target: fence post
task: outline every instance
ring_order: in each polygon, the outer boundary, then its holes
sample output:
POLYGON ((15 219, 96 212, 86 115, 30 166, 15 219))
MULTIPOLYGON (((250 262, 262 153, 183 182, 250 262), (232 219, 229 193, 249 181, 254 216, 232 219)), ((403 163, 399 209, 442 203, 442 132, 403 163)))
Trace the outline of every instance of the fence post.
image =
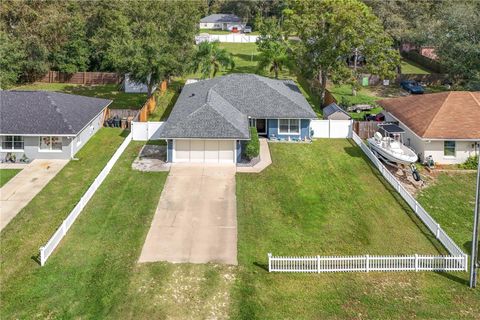
POLYGON ((468 270, 468 255, 464 253, 464 271, 467 272, 468 270))
POLYGON ((268 271, 271 272, 271 260, 272 254, 270 253, 268 253, 268 271))
POLYGON ((415 254, 415 271, 418 272, 418 261, 419 263, 418 258, 418 254, 415 254))
POLYGON ((40 264, 42 267, 45 263, 45 254, 44 250, 45 250, 44 246, 41 246, 40 249, 40 264))
POLYGON ((436 237, 438 240, 440 235, 440 231, 441 227, 440 229, 440 224, 437 223, 436 237))
POLYGON ((366 267, 366 271, 368 274, 369 270, 369 255, 367 255, 369 254, 365 255, 366 267))
POLYGON ((320 273, 320 257, 321 256, 317 255, 317 273, 320 273))

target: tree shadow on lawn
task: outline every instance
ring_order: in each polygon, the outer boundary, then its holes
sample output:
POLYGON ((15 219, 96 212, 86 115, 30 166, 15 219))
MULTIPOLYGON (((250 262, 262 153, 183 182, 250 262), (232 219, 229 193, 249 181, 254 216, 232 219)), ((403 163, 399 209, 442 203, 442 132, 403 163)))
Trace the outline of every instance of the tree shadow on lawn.
POLYGON ((416 225, 418 229, 432 245, 436 249, 438 253, 443 253, 447 251, 444 247, 434 236, 427 227, 413 211, 408 204, 392 186, 383 176, 380 172, 370 160, 356 144, 352 139, 349 139, 349 143, 353 146, 344 148, 347 153, 353 157, 360 157, 364 159, 370 169, 372 173, 392 196, 397 202, 405 212, 412 222, 416 225))

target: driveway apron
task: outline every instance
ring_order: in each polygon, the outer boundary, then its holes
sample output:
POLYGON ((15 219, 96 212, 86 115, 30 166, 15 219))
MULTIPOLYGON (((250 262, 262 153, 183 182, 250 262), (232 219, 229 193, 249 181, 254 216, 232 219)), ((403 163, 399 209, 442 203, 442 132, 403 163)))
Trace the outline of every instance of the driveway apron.
POLYGON ((212 262, 237 265, 237 229, 236 214, 235 173, 236 169, 234 165, 215 165, 173 164, 159 201, 153 220, 138 262, 166 261, 176 263, 203 263, 212 262))

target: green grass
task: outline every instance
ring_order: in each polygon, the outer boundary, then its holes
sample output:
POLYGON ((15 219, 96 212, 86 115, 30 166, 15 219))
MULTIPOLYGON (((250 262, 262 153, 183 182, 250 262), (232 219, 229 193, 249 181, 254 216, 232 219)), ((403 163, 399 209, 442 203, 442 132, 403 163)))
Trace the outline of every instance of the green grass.
MULTIPOLYGON (((80 160, 73 160, 68 163, 28 205, 1 231, 0 238, 0 280, 2 284, 0 291, 2 298, 1 310, 2 318, 16 318, 13 314, 25 313, 19 318, 28 318, 35 315, 34 309, 36 304, 28 298, 21 298, 23 294, 38 297, 45 287, 49 287, 51 299, 65 299, 72 303, 71 296, 58 294, 54 294, 58 287, 64 286, 66 282, 64 277, 68 277, 69 271, 63 273, 60 269, 61 276, 56 278, 45 269, 40 269, 36 260, 39 247, 45 243, 79 200, 92 182, 111 157, 124 138, 121 129, 101 128, 75 156, 80 160), (49 279, 57 282, 52 287, 47 285, 49 279)), ((82 252, 78 251, 70 255, 70 260, 83 259, 82 252)), ((91 245, 87 242, 81 241, 87 248, 91 245)), ((48 304, 48 298, 43 302, 48 304)), ((81 286, 88 285, 84 282, 81 286)))
POLYGON ((101 85, 92 85, 92 86, 68 84, 64 83, 36 83, 22 86, 15 88, 15 90, 39 90, 58 91, 66 93, 114 100, 109 107, 112 109, 140 109, 146 101, 147 95, 146 93, 126 93, 120 90, 118 86, 113 84, 101 85))
POLYGON ((412 61, 403 58, 401 61, 401 73, 404 74, 430 74, 431 72, 418 64, 412 61))
POLYGON ((465 252, 471 253, 471 245, 473 225, 473 214, 475 199, 476 173, 470 173, 460 172, 458 173, 440 173, 436 180, 429 186, 418 194, 417 199, 459 246, 465 252))
POLYGON ((19 169, 0 169, 0 187, 2 187, 4 185, 17 174, 22 170, 19 169))
POLYGON ((171 82, 168 86, 167 91, 163 94, 157 93, 157 106, 153 113, 149 115, 148 121, 165 121, 170 114, 180 93, 181 89, 184 84, 184 79, 179 79, 171 82))
POLYGON ((233 318, 250 319, 401 319, 412 318, 431 319, 476 318, 480 309, 480 291, 469 290, 466 284, 467 273, 441 274, 429 272, 419 273, 405 272, 399 273, 285 274, 265 272, 268 251, 278 255, 304 255, 391 254, 437 254, 437 243, 395 193, 369 164, 359 149, 345 140, 317 140, 312 144, 270 144, 273 164, 259 175, 237 174, 238 256, 240 265, 237 282, 233 294, 233 318))
MULTIPOLYGON (((76 189, 85 189, 82 175, 89 178, 93 176, 87 168, 72 167, 72 162, 42 192, 21 215, 22 219, 13 221, 6 232, 2 233, 1 259, 2 263, 1 274, 2 318, 51 318, 122 319, 207 318, 215 314, 225 319, 229 304, 224 301, 234 280, 234 267, 210 264, 202 265, 156 263, 136 264, 166 178, 167 172, 149 173, 131 170, 131 164, 142 147, 142 142, 132 142, 44 267, 40 267, 31 258, 59 224, 59 219, 81 194, 76 189), (48 197, 50 206, 40 202, 48 197), (64 202, 72 203, 67 207, 64 202)), ((93 147, 82 155, 94 156, 96 152, 93 147)), ((98 156, 90 165, 97 167, 97 162, 104 164, 98 156)))

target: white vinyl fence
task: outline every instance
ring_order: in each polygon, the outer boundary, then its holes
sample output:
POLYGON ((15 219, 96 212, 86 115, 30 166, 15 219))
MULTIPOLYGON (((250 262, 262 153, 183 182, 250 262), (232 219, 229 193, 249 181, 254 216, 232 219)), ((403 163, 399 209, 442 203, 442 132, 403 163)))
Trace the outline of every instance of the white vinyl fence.
POLYGON ((217 35, 213 34, 196 36, 195 40, 197 44, 201 42, 206 41, 211 42, 216 41, 228 43, 255 43, 258 37, 258 36, 254 35, 236 34, 232 33, 232 34, 221 35, 217 35))
POLYGON ((441 227, 403 186, 395 177, 372 152, 369 148, 356 133, 353 133, 352 137, 354 141, 362 150, 379 170, 384 178, 389 182, 408 204, 420 219, 442 244, 452 256, 466 256, 465 254, 441 227))
POLYGON ((359 272, 382 271, 437 271, 441 272, 448 271, 466 271, 467 263, 467 256, 436 256, 424 255, 402 256, 372 256, 368 255, 360 256, 345 256, 341 257, 335 256, 318 256, 296 257, 289 257, 273 256, 269 252, 268 257, 268 266, 269 272, 286 272, 309 273, 340 272, 359 272))
POLYGON ((310 128, 313 132, 313 138, 351 138, 353 130, 353 120, 312 120, 310 123, 310 128))
POLYGON ((163 124, 165 122, 155 122, 151 121, 147 122, 133 122, 132 120, 131 124, 131 128, 132 138, 135 141, 146 141, 152 139, 158 139, 158 133, 157 135, 158 130, 163 124))
POLYGON ((40 248, 40 263, 42 267, 53 252, 82 211, 88 202, 105 179, 132 139, 132 133, 130 133, 119 147, 103 169, 90 186, 80 200, 45 245, 40 248))
MULTIPOLYGON (((314 273, 331 272, 358 272, 381 271, 467 271, 468 265, 468 257, 429 214, 403 186, 395 177, 372 152, 369 148, 355 132, 351 132, 351 137, 378 169, 382 175, 395 189, 408 204, 419 218, 435 236, 438 241, 443 245, 450 254, 450 256, 438 256, 424 255, 402 256, 372 256, 368 255, 360 256, 312 256, 294 257, 276 256, 268 255, 269 272, 310 272, 314 273)), ((325 122, 320 122, 317 127, 326 126, 325 122)))

